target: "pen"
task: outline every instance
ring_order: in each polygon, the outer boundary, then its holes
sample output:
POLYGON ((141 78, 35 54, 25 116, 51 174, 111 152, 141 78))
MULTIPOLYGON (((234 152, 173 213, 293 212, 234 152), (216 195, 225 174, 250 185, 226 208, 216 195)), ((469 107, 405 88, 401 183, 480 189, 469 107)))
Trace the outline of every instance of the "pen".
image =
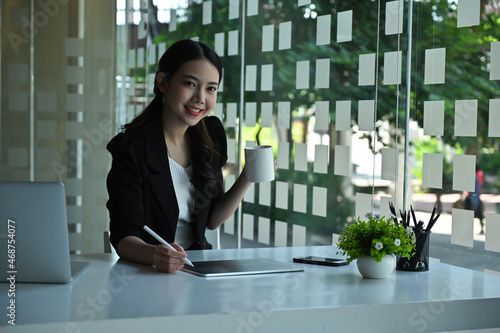
MULTIPOLYGON (((163 239, 151 229, 146 225, 143 226, 144 230, 146 231, 158 241, 162 244, 166 246, 170 249, 174 251, 178 251, 176 249, 163 239)), ((187 264, 193 267, 195 267, 194 266, 189 259, 185 258, 179 258, 181 259, 187 264)))

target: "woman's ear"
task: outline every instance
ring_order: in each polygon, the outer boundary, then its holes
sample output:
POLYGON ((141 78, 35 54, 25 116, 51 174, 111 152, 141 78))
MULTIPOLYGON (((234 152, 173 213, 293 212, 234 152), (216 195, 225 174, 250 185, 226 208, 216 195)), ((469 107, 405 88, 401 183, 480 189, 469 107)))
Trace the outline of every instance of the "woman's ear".
POLYGON ((168 85, 167 77, 166 73, 162 72, 158 72, 156 78, 156 83, 159 90, 163 93, 165 93, 168 85))

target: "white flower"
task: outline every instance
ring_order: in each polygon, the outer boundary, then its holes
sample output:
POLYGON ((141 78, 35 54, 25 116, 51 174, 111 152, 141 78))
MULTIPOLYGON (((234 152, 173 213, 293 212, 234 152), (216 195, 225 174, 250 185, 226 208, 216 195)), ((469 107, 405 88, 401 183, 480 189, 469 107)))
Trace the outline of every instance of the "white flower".
POLYGON ((383 248, 383 244, 381 242, 377 242, 375 245, 375 249, 380 250, 383 248))
POLYGON ((401 244, 401 243, 400 239, 395 239, 394 243, 396 246, 400 246, 401 244))
POLYGON ((413 234, 413 228, 409 226, 407 227, 406 228, 406 232, 408 236, 409 234, 409 236, 413 234))

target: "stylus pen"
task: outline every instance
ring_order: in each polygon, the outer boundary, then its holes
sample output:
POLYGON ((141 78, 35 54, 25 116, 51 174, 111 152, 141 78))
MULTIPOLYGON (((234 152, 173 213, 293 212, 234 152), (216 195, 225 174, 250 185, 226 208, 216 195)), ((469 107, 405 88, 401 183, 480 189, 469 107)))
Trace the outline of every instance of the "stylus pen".
MULTIPOLYGON (((170 249, 174 251, 178 251, 176 249, 163 239, 151 229, 146 225, 143 226, 144 230, 145 230, 158 241, 162 244, 166 246, 170 249)), ((185 258, 179 258, 181 259, 187 264, 193 267, 195 267, 194 266, 189 259, 185 258)))

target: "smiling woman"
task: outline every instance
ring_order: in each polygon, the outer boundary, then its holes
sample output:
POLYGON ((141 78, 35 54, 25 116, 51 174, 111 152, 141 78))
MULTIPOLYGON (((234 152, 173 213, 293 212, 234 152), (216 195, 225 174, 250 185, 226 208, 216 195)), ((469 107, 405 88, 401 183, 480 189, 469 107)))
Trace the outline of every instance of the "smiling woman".
POLYGON ((161 271, 172 272, 184 267, 181 258, 188 257, 182 248, 197 249, 211 248, 204 236, 206 228, 215 229, 233 214, 250 185, 245 178, 244 171, 228 192, 224 193, 222 182, 222 168, 227 159, 227 145, 225 131, 218 117, 207 117, 216 104, 218 87, 222 76, 222 64, 215 51, 205 44, 190 40, 182 40, 172 45, 160 59, 154 87, 155 97, 142 113, 131 122, 122 127, 122 132, 110 141, 107 147, 113 157, 112 167, 108 175, 107 183, 109 198, 107 205, 110 215, 110 239, 121 258, 154 266, 161 271), (143 231, 145 224, 176 249, 170 249, 143 231))

